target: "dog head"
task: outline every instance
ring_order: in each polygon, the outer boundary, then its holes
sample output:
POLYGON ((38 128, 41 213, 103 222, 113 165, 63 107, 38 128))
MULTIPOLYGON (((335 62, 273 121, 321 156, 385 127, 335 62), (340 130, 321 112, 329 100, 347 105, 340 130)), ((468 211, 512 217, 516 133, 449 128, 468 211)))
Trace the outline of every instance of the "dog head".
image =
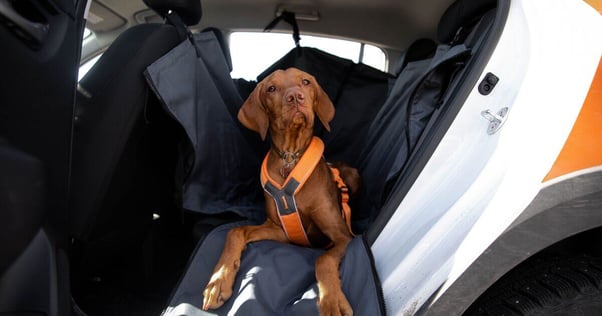
POLYGON ((258 133, 264 139, 271 124, 273 129, 281 131, 308 128, 313 128, 314 120, 316 115, 327 130, 330 131, 329 123, 334 116, 335 110, 331 101, 312 75, 295 68, 290 68, 286 70, 278 70, 272 73, 258 84, 238 112, 238 119, 244 126, 258 133))

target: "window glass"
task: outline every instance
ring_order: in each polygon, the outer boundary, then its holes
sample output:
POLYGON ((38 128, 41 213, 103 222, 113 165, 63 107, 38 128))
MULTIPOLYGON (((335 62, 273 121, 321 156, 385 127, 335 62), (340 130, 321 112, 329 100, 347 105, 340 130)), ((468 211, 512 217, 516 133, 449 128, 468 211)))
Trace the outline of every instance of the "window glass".
POLYGON ((93 58, 87 61, 82 65, 79 67, 78 76, 78 83, 92 67, 98 60, 102 55, 101 53, 93 58))
POLYGON ((83 39, 84 39, 90 36, 91 34, 92 36, 92 33, 90 29, 86 28, 85 27, 83 34, 83 39))
MULTIPOLYGON (((230 48, 233 66, 232 78, 243 78, 249 80, 255 80, 258 75, 267 68, 295 47, 292 34, 252 32, 233 32, 230 37, 230 48)), ((361 62, 368 65, 386 72, 386 57, 384 53, 380 48, 365 43, 363 55, 361 54, 362 44, 358 42, 306 35, 301 35, 301 46, 318 48, 331 54, 357 62, 361 62), (359 60, 361 55, 363 59, 359 60)))
POLYGON ((372 45, 366 44, 364 47, 364 53, 362 62, 367 65, 386 72, 385 66, 387 62, 384 52, 378 47, 372 45))

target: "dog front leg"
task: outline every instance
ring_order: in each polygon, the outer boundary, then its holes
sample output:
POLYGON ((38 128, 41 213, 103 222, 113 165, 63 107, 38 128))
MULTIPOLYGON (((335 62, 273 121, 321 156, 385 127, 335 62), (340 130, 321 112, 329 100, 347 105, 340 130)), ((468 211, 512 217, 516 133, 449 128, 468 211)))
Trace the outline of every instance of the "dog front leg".
POLYGON ((340 315, 353 316, 353 311, 342 290, 339 271, 339 266, 348 245, 351 240, 351 237, 341 233, 340 237, 332 239, 335 246, 316 259, 316 278, 318 282, 319 296, 318 303, 321 316, 330 315, 336 316, 340 315))
POLYGON ((240 266, 240 260, 242 252, 248 243, 261 240, 271 240, 285 242, 287 241, 286 236, 281 228, 268 219, 264 224, 256 226, 242 226, 233 228, 228 232, 224 248, 208 284, 203 292, 203 310, 214 309, 222 306, 224 302, 230 298, 232 294, 232 288, 236 274, 240 266))

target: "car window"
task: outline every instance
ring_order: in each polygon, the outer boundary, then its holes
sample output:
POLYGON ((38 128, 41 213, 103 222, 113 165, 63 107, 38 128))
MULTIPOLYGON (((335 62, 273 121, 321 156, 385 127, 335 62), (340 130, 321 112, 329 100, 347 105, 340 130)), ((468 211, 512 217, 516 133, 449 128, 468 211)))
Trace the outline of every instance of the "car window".
MULTIPOLYGON (((295 45, 291 35, 287 34, 254 32, 235 32, 230 35, 230 48, 233 66, 232 77, 253 80, 264 70, 291 50, 295 45)), ((331 54, 357 62, 360 62, 386 72, 386 56, 383 50, 373 45, 358 42, 322 37, 305 35, 301 35, 301 46, 318 48, 331 54)))
POLYGON ((92 35, 92 31, 86 27, 85 29, 84 27, 83 38, 84 39, 85 39, 92 35))
MULTIPOLYGON (((84 62, 84 63, 80 65, 78 73, 78 81, 80 81, 91 68, 98 60, 102 54, 103 53, 101 53, 89 59, 84 62)), ((84 46, 87 41, 91 41, 93 40, 95 35, 94 34, 91 30, 86 27, 85 29, 84 27, 83 38, 83 44, 84 46)))
POLYGON ((92 67, 99 59, 102 55, 102 53, 90 59, 84 63, 79 67, 78 76, 78 82, 83 78, 92 67))

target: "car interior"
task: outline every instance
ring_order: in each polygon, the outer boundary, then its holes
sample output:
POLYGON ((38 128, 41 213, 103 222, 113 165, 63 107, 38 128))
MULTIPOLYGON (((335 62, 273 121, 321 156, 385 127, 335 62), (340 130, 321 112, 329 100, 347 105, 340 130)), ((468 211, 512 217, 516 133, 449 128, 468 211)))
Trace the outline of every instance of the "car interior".
MULTIPOLYGON (((335 104, 336 114, 329 133, 317 124, 315 134, 324 140, 326 160, 341 160, 359 169, 363 181, 361 192, 351 200, 354 233, 363 235, 368 244, 375 239, 421 170, 477 80, 501 28, 506 2, 493 0, 363 1, 301 1, 189 0, 183 1, 149 0, 140 1, 94 0, 90 5, 85 26, 92 33, 82 41, 80 66, 102 54, 78 83, 73 118, 68 224, 71 235, 70 282, 74 311, 81 315, 160 314, 167 306, 195 256, 203 255, 201 245, 208 234, 219 225, 245 220, 258 223, 264 219, 262 190, 259 183, 259 165, 269 146, 235 119, 239 107, 260 80, 276 69, 296 67, 313 74, 335 104), (263 31, 270 26, 270 32, 290 34, 296 46, 251 80, 231 77, 232 63, 228 37, 236 31, 263 31), (197 58, 211 65, 200 74, 206 85, 185 87, 185 75, 171 74, 177 90, 196 89, 196 108, 179 108, 152 75, 150 67, 184 42, 191 43, 197 58), (374 45, 383 51, 387 61, 383 71, 303 44, 304 34, 343 39, 374 45)), ((35 158, 27 169, 36 173, 35 158)), ((199 297, 205 284, 198 284, 199 297)))

